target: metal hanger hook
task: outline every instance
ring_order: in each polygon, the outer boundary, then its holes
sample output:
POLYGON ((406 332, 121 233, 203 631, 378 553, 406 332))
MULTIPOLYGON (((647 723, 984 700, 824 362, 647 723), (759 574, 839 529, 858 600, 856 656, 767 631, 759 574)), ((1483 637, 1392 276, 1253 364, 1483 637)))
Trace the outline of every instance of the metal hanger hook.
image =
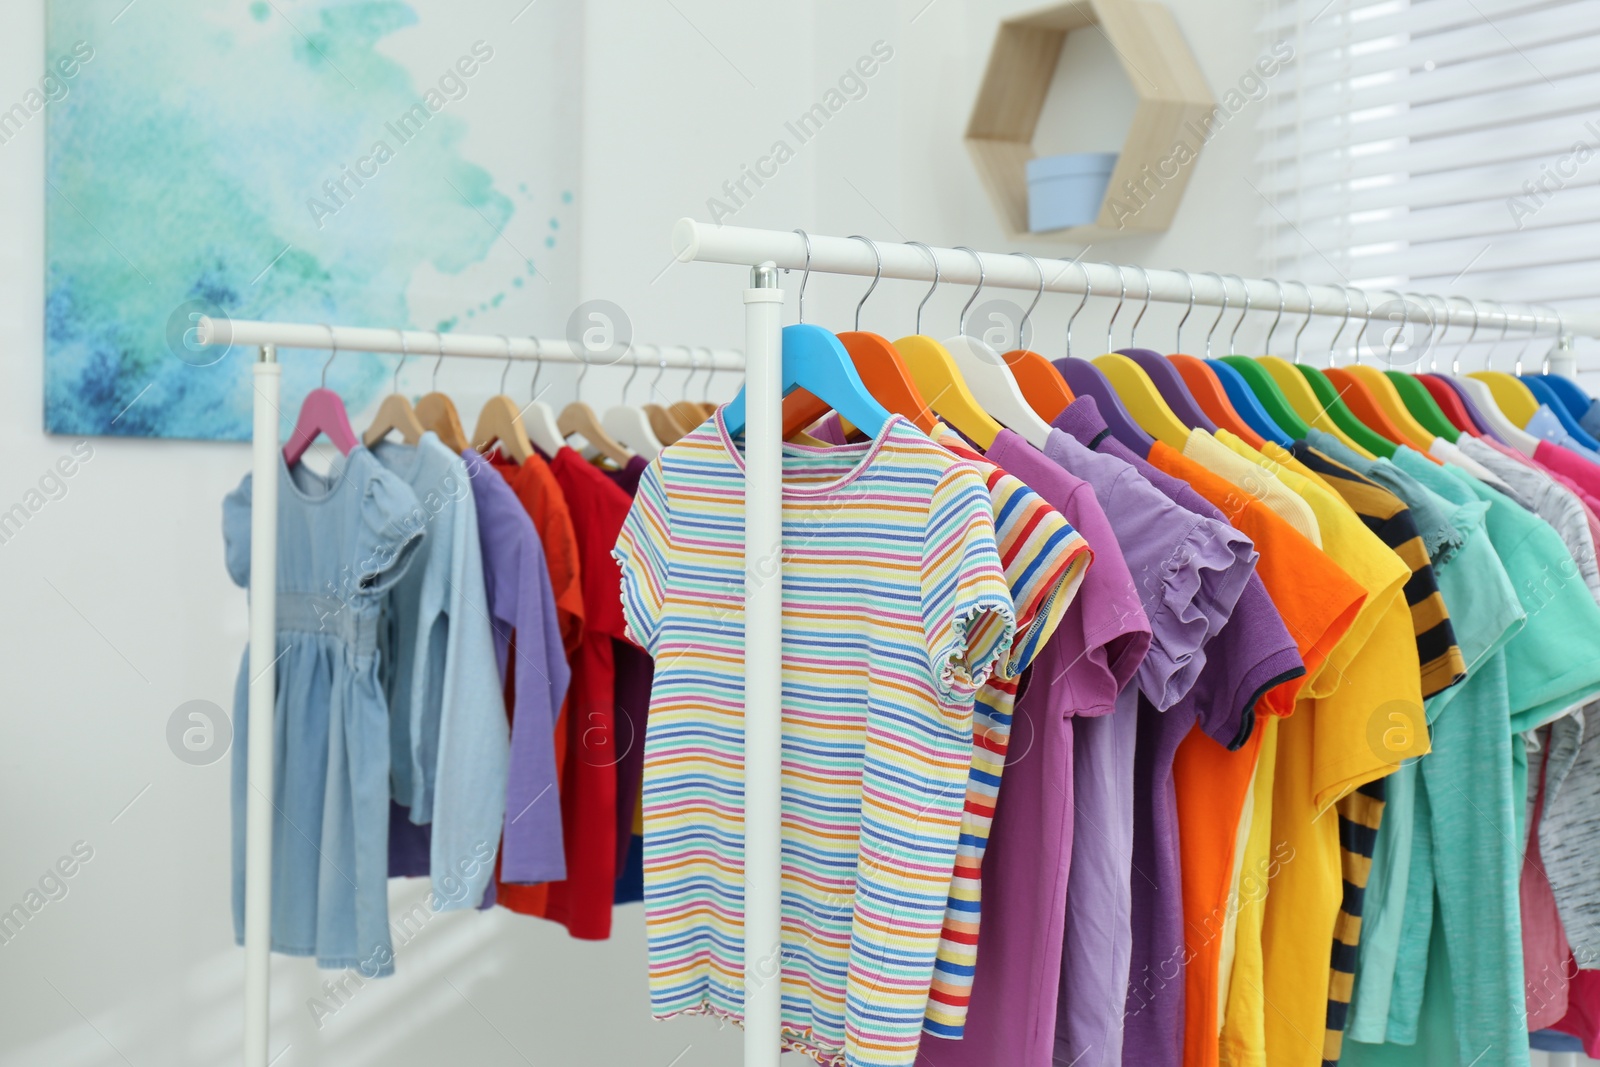
POLYGON ((1291 282, 1300 286, 1304 292, 1306 304, 1305 320, 1293 336, 1292 362, 1298 364, 1300 360, 1301 337, 1309 325, 1314 313, 1314 304, 1307 283, 1295 281, 1291 282))
POLYGON ((798 322, 804 323, 804 299, 811 269, 812 250, 811 241, 808 234, 803 230, 797 228, 794 232, 802 236, 805 252, 805 264, 797 301, 798 322))
POLYGON ((1225 315, 1230 303, 1230 294, 1226 282, 1221 274, 1216 272, 1205 272, 1210 276, 1215 277, 1218 281, 1222 291, 1222 303, 1217 317, 1206 334, 1205 349, 1206 358, 1211 357, 1212 347, 1212 337, 1218 326, 1225 315))
POLYGON ((1068 263, 1076 263, 1084 275, 1084 294, 1080 303, 1069 318, 1066 329, 1066 340, 1067 358, 1072 358, 1072 327, 1076 318, 1083 310, 1092 295, 1092 280, 1087 265, 1076 259, 1068 263))
POLYGON ((1281 321, 1285 306, 1285 292, 1284 285, 1276 279, 1268 278, 1264 280, 1272 283, 1276 288, 1278 299, 1278 306, 1276 315, 1266 337, 1263 348, 1265 354, 1271 355, 1271 341, 1276 329, 1281 321))
POLYGON ((636 349, 630 346, 631 370, 625 382, 621 392, 621 400, 625 405, 629 390, 638 373, 641 363, 640 359, 644 345, 636 349))
POLYGON ((939 286, 940 282, 940 272, 936 255, 929 246, 922 242, 914 241, 909 241, 905 244, 920 248, 928 254, 932 263, 934 274, 933 284, 917 307, 914 330, 915 334, 921 334, 920 321, 923 308, 939 286))
POLYGON ((331 326, 323 323, 324 329, 328 332, 330 348, 330 354, 322 369, 320 387, 325 389, 327 373, 329 368, 338 354, 337 341, 336 336, 331 326))
POLYGON ((406 338, 404 329, 396 331, 402 350, 401 358, 397 363, 394 371, 392 392, 398 394, 400 390, 399 385, 400 372, 409 355, 406 338))
POLYGON ((1244 292, 1244 304, 1239 318, 1230 334, 1229 341, 1229 354, 1237 354, 1236 336, 1251 308, 1251 297, 1248 285, 1240 275, 1229 275, 1228 277, 1238 280, 1241 284, 1244 292))
POLYGON ((680 397, 683 401, 688 399, 689 391, 689 385, 698 369, 698 362, 694 346, 686 346, 686 353, 689 363, 689 372, 680 384, 680 397))
POLYGON ((1119 314, 1125 300, 1126 292, 1125 276, 1121 265, 1116 265, 1119 281, 1119 291, 1118 302, 1107 322, 1106 344, 1105 348, 1108 353, 1112 350, 1112 336, 1114 323, 1119 314))
POLYGON ((535 369, 530 384, 530 403, 537 401, 539 395, 538 384, 542 371, 542 350, 538 337, 530 336, 529 339, 535 350, 534 365, 535 369))
POLYGON ((1174 352, 1182 353, 1181 334, 1182 328, 1192 313, 1195 305, 1196 296, 1192 276, 1188 271, 1174 267, 1175 272, 1183 274, 1189 290, 1189 301, 1185 312, 1176 327, 1175 335, 1174 352))
POLYGON ((442 339, 442 333, 438 330, 434 330, 438 355, 431 379, 431 388, 433 392, 438 392, 437 381, 437 377, 441 366, 445 357, 443 350, 442 339))
POLYGON ((958 334, 965 335, 965 323, 968 311, 976 300, 985 283, 986 273, 981 258, 977 252, 967 246, 956 246, 956 250, 965 251, 971 255, 979 273, 979 279, 977 285, 961 311, 958 320, 958 334))
MULTIPOLYGON (((1351 292, 1350 288, 1346 286, 1340 286, 1344 299, 1344 308, 1345 312, 1338 329, 1329 342, 1329 367, 1333 366, 1338 350, 1338 341, 1347 326, 1352 315, 1352 309, 1350 296, 1351 292)), ((1298 363, 1298 346, 1295 357, 1298 363)))
POLYGON ((708 345, 705 349, 707 356, 707 368, 706 377, 702 387, 702 401, 709 404, 709 389, 713 375, 716 369, 715 364, 715 352, 708 345))
POLYGON ((854 322, 854 329, 859 332, 862 307, 875 290, 881 278, 882 270, 882 263, 881 254, 875 242, 871 239, 862 235, 852 235, 848 238, 866 243, 873 253, 876 261, 875 272, 872 283, 860 299, 856 306, 854 322))
POLYGON ((1147 270, 1141 265, 1133 265, 1134 269, 1139 270, 1143 286, 1145 291, 1143 304, 1139 313, 1136 317, 1130 328, 1129 346, 1134 347, 1137 329, 1150 305, 1152 292, 1147 270))
POLYGON ((1409 325, 1409 307, 1405 299, 1404 294, 1397 290, 1381 290, 1393 293, 1402 305, 1402 322, 1399 328, 1391 334, 1387 343, 1385 353, 1386 369, 1393 369, 1393 351, 1400 338, 1409 325))
POLYGON ((1500 335, 1491 345, 1485 357, 1485 369, 1492 369, 1492 356, 1496 350, 1506 337, 1510 324, 1510 316, 1504 304, 1499 301, 1486 299, 1485 302, 1493 304, 1499 309, 1502 319, 1502 330, 1500 335))
POLYGON ((1044 279, 1042 267, 1036 257, 1026 252, 1015 252, 1011 255, 1027 258, 1035 267, 1038 277, 1038 287, 1034 298, 1024 313, 1017 329, 1017 345, 1019 349, 1026 347, 1026 330, 1032 315, 1040 300, 1044 291, 1044 279))
POLYGON ((500 383, 500 393, 504 394, 506 390, 506 377, 514 361, 511 349, 511 345, 509 337, 505 335, 500 335, 506 349, 506 363, 502 373, 502 377, 500 383))

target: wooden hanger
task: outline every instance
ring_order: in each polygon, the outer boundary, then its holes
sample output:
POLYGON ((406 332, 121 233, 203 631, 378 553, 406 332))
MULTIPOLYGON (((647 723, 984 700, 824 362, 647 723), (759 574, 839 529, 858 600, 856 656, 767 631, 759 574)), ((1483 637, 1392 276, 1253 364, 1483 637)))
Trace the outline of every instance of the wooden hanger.
POLYGON ((472 447, 481 453, 498 443, 504 453, 520 465, 533 454, 534 449, 521 418, 518 406, 505 392, 505 380, 512 363, 509 338, 503 336, 507 351, 506 367, 503 371, 499 395, 490 398, 482 408, 471 441, 472 447))
MULTIPOLYGON (((654 435, 664 447, 674 443, 687 433, 690 428, 683 425, 662 405, 652 402, 646 402, 642 407, 654 435)), ((659 395, 658 384, 666 367, 666 359, 664 351, 658 349, 657 372, 651 383, 651 395, 659 395)))
POLYGON ((917 332, 894 342, 894 346, 901 355, 919 393, 942 419, 983 449, 987 449, 1005 426, 986 412, 969 389, 952 354, 943 344, 920 332, 920 319, 923 308, 940 283, 938 262, 926 245, 919 242, 906 242, 927 251, 934 264, 934 282, 918 306, 914 327, 917 332))
MULTIPOLYGON (((795 230, 802 235, 806 250, 805 267, 798 297, 799 323, 783 328, 781 356, 781 394, 787 395, 797 388, 804 388, 826 403, 842 417, 870 436, 877 437, 893 417, 868 391, 843 345, 831 332, 803 321, 804 296, 810 273, 811 245, 809 235, 801 230, 795 230)), ((743 431, 746 421, 745 390, 742 386, 735 398, 723 408, 722 419, 727 433, 735 435, 743 431)))
POLYGON ((331 327, 325 327, 329 334, 331 353, 323 368, 320 387, 308 393, 303 402, 293 431, 283 451, 286 466, 292 467, 299 462, 314 440, 320 435, 326 435, 344 456, 361 444, 351 425, 344 403, 338 394, 326 388, 326 373, 337 354, 336 338, 331 327))
POLYGON ((470 446, 463 426, 455 406, 450 398, 437 390, 437 375, 444 358, 442 347, 442 337, 438 331, 434 331, 439 344, 439 356, 434 369, 432 383, 433 391, 421 398, 414 409, 418 419, 427 430, 434 432, 445 445, 458 454, 467 450, 470 446))
POLYGON ((588 360, 582 360, 582 366, 575 386, 576 398, 563 409, 555 423, 564 444, 567 438, 575 434, 581 436, 586 442, 619 467, 624 466, 633 458, 634 453, 616 440, 605 430, 598 416, 590 406, 581 400, 581 386, 588 369, 588 360))
POLYGON ((627 392, 639 370, 638 356, 634 355, 632 362, 632 370, 626 380, 619 398, 622 402, 609 408, 602 417, 602 427, 617 440, 647 460, 652 460, 661 453, 662 444, 653 431, 650 419, 642 409, 626 404, 627 392))
POLYGON ((382 401, 374 418, 363 436, 363 441, 369 448, 393 431, 400 431, 403 441, 409 445, 417 444, 425 430, 418 418, 410 401, 400 390, 399 383, 400 372, 409 355, 403 330, 397 330, 402 348, 402 355, 395 368, 393 382, 393 391, 382 401))
POLYGON ((691 430, 706 419, 702 408, 697 402, 687 399, 688 386, 697 368, 694 349, 688 348, 690 369, 682 384, 681 391, 685 394, 685 398, 671 404, 668 410, 675 420, 691 430))
MULTIPOLYGON (((837 335, 868 392, 890 412, 905 417, 925 433, 932 433, 937 421, 915 385, 912 374, 900 354, 886 339, 875 333, 860 330, 861 310, 881 279, 881 255, 872 239, 853 234, 851 239, 861 240, 871 248, 878 262, 873 282, 856 306, 854 330, 837 335)), ((787 438, 813 424, 828 412, 828 404, 800 387, 785 397, 783 407, 783 435, 787 438)))
POLYGON ((1008 364, 992 346, 965 333, 966 315, 983 288, 985 273, 981 259, 975 251, 959 245, 957 250, 968 251, 978 268, 979 281, 958 319, 958 333, 943 342, 954 362, 960 376, 982 408, 1003 425, 1022 435, 1033 447, 1043 450, 1049 439, 1051 427, 1030 405, 1021 392, 1008 364))

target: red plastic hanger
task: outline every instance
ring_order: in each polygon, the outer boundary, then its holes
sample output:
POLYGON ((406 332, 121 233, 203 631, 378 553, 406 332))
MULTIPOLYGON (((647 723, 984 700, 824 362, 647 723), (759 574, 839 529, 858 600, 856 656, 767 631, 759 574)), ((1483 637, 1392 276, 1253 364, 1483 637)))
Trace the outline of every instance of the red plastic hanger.
POLYGON ((283 451, 286 464, 291 467, 299 462, 314 440, 320 435, 326 435, 343 455, 347 455, 361 443, 351 424, 344 403, 338 394, 326 388, 326 373, 338 352, 333 332, 329 327, 330 355, 323 369, 320 387, 308 393, 299 412, 295 427, 283 451))

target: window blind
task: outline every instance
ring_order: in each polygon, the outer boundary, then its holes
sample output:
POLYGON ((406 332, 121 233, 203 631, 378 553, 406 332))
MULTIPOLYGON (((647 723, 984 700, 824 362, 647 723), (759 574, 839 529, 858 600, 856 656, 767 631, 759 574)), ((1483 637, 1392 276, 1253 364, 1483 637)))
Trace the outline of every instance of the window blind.
MULTIPOLYGON (((1592 309, 1600 297, 1600 0, 1269 0, 1261 29, 1268 44, 1289 41, 1297 59, 1274 80, 1259 117, 1258 169, 1267 259, 1275 276, 1351 285, 1592 309)), ((1513 345, 1498 350, 1495 362, 1508 370, 1513 345)), ((1548 340, 1527 346, 1530 356, 1543 356, 1548 340)))

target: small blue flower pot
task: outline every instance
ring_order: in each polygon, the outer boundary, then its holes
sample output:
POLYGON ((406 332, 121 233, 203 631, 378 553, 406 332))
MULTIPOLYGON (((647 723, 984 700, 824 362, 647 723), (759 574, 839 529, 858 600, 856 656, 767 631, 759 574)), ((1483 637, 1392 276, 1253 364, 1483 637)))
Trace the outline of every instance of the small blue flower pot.
POLYGON ((1033 159, 1026 164, 1029 199, 1029 230, 1036 233, 1052 231, 1093 223, 1097 218, 1118 157, 1118 153, 1074 153, 1033 159))

